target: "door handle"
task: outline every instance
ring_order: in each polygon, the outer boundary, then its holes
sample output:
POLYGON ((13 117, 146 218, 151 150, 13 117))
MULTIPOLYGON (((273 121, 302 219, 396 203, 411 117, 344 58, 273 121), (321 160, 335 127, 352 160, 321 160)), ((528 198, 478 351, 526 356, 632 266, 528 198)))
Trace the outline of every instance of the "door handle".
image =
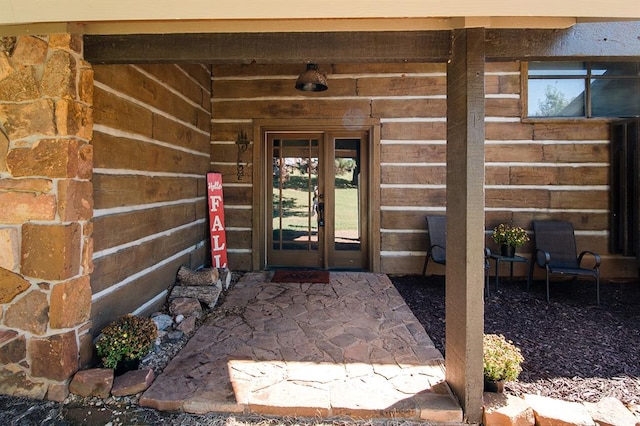
POLYGON ((325 225, 324 218, 324 202, 319 202, 318 205, 318 217, 319 215, 318 221, 318 225, 319 227, 323 227, 325 225))

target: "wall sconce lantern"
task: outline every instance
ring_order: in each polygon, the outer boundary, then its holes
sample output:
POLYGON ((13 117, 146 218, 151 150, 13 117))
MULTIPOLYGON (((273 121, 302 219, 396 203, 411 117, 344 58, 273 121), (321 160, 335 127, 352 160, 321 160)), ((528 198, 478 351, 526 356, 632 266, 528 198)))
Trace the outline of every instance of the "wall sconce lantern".
POLYGON ((328 88, 326 74, 323 70, 319 70, 317 64, 308 62, 306 71, 301 74, 296 81, 295 88, 300 91, 315 92, 325 91, 328 88))
POLYGON ((241 161, 242 154, 247 151, 250 143, 251 143, 247 136, 247 133, 243 131, 239 131, 237 137, 236 141, 237 149, 237 180, 243 180, 244 174, 244 165, 246 164, 241 161))

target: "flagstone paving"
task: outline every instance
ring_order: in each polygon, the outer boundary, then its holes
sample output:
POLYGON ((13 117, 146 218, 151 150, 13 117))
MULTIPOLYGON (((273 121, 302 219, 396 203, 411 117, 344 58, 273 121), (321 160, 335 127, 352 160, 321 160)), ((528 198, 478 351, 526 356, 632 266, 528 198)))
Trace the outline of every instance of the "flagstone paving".
POLYGON ((167 411, 181 411, 198 414, 213 412, 268 414, 290 416, 376 418, 397 417, 443 422, 462 422, 462 410, 445 382, 443 358, 386 275, 349 272, 331 272, 329 284, 298 283, 294 284, 272 283, 268 272, 246 274, 228 293, 219 309, 225 314, 210 317, 141 397, 140 405, 167 411))

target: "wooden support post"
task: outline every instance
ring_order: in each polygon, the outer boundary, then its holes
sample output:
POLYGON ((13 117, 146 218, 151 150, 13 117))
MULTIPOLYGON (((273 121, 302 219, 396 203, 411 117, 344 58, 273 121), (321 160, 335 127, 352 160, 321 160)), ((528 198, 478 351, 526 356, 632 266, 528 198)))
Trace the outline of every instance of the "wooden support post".
POLYGON ((484 140, 485 134, 484 77, 484 51, 485 29, 455 29, 452 44, 452 56, 447 69, 447 209, 446 320, 446 379, 463 406, 466 421, 479 424, 482 419, 483 371, 482 352, 484 309, 483 303, 484 251, 484 140))

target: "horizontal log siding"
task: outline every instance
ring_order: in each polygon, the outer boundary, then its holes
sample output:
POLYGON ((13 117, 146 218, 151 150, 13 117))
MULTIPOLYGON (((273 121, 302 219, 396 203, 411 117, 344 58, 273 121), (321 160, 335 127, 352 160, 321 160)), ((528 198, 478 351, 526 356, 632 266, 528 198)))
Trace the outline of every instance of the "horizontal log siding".
MULTIPOLYGON (((446 102, 444 90, 446 79, 443 64, 371 64, 363 66, 352 64, 322 65, 329 73, 330 89, 322 93, 301 93, 293 88, 295 80, 304 67, 297 65, 252 65, 242 66, 213 66, 212 144, 211 148, 212 170, 222 172, 225 197, 225 213, 230 266, 234 269, 251 269, 251 263, 253 226, 251 222, 253 184, 252 179, 253 162, 250 149, 242 154, 241 161, 244 172, 242 180, 237 177, 237 147, 234 143, 240 132, 245 132, 250 140, 254 139, 252 124, 253 119, 287 119, 363 117, 370 118, 396 118, 400 120, 415 116, 433 116, 437 122, 424 123, 427 133, 432 134, 431 126, 436 127, 443 137, 446 126, 442 115, 446 102)), ((415 190, 416 200, 430 196, 441 198, 442 191, 429 195, 415 190)), ((445 145, 438 148, 444 156, 445 145)), ((423 155, 417 150, 415 156, 423 155)), ((407 156, 399 151, 400 157, 407 156)))
MULTIPOLYGON (((502 222, 510 221, 531 231, 531 221, 548 219, 567 220, 574 224, 578 250, 591 249, 604 255, 603 274, 612 276, 635 275, 635 267, 629 262, 625 268, 620 269, 621 261, 610 262, 613 256, 608 255, 609 173, 609 134, 608 123, 598 120, 577 122, 568 120, 548 121, 520 120, 521 111, 514 115, 511 101, 517 101, 521 110, 520 87, 520 73, 516 64, 497 63, 488 71, 486 79, 486 96, 485 199, 487 245, 497 251, 497 247, 490 237, 492 228, 502 222), (490 107, 499 98, 504 109, 490 107)), ((529 257, 533 247, 533 241, 518 249, 519 254, 529 257)), ((526 275, 525 264, 516 264, 515 269, 517 275, 526 275)), ((542 271, 536 268, 539 277, 542 271)), ((507 273, 507 267, 500 273, 507 273)))
MULTIPOLYGON (((570 220, 576 228, 579 249, 590 248, 606 255, 608 251, 609 137, 607 124, 602 122, 573 123, 569 122, 525 122, 521 119, 520 72, 518 63, 489 63, 487 67, 485 80, 486 106, 485 197, 487 245, 495 250, 496 246, 490 238, 491 229, 499 223, 511 220, 529 230, 533 219, 555 219, 570 220)), ((445 172, 446 168, 446 109, 442 107, 440 121, 431 109, 421 116, 414 115, 403 120, 391 117, 384 120, 381 155, 382 167, 381 186, 382 267, 385 272, 397 273, 420 272, 427 245, 425 214, 444 214, 446 202, 445 172), (425 238, 408 238, 407 234, 425 238)), ((529 243, 518 252, 529 257, 532 247, 529 243)), ((618 271, 617 267, 609 269, 614 274, 634 273, 632 269, 618 271)), ((516 265, 516 273, 523 275, 527 272, 523 265, 516 265)), ((443 273, 442 268, 430 266, 430 273, 443 273)))
MULTIPOLYGON (((214 66, 212 168, 223 173, 227 181, 237 183, 235 138, 241 130, 253 139, 251 123, 253 119, 284 118, 337 118, 356 115, 380 119, 382 125, 380 146, 381 180, 371 184, 380 186, 381 270, 387 273, 417 273, 421 270, 427 246, 425 214, 445 214, 446 192, 446 66, 442 64, 341 64, 332 66, 320 65, 328 70, 329 91, 306 94, 294 91, 293 82, 301 70, 300 66, 280 65, 214 66)), ((486 106, 486 178, 485 182, 487 246, 498 249, 490 238, 491 229, 500 222, 511 221, 530 230, 532 219, 563 219, 574 223, 579 249, 593 249, 608 257, 609 138, 608 124, 602 121, 566 122, 522 121, 520 63, 508 63, 487 63, 485 80, 486 106)), ((247 234, 251 226, 251 173, 253 162, 249 150, 242 155, 245 187, 227 188, 235 202, 226 212, 228 219, 242 210, 243 220, 235 220, 236 231, 228 231, 230 258, 243 265, 250 266, 251 240, 247 234)), ((603 267, 603 273, 615 275, 636 274, 632 264, 615 259, 615 268, 603 267)), ((528 257, 531 249, 530 243, 518 251, 528 257)), ((430 266, 430 272, 443 273, 443 269, 430 266)), ((516 273, 525 274, 522 265, 516 265, 516 273)))
MULTIPOLYGON (((412 98, 413 90, 405 91, 403 98, 379 101, 376 110, 382 123, 380 156, 381 160, 381 180, 380 184, 381 202, 381 268, 384 273, 416 273, 420 271, 427 247, 427 236, 424 216, 429 213, 444 213, 446 198, 446 67, 442 64, 432 65, 429 81, 432 85, 427 93, 429 98, 417 102, 412 98)), ((445 273, 437 268, 430 268, 430 272, 445 273)), ((405 79, 412 80, 412 74, 406 74, 405 79)))
POLYGON ((95 206, 94 229, 94 271, 91 277, 93 296, 92 319, 95 333, 115 317, 131 312, 145 313, 160 306, 164 301, 167 289, 174 283, 177 270, 182 265, 197 268, 208 262, 208 242, 206 188, 206 174, 210 168, 211 73, 207 67, 196 65, 151 65, 121 65, 95 66, 94 111, 94 192, 95 206))

